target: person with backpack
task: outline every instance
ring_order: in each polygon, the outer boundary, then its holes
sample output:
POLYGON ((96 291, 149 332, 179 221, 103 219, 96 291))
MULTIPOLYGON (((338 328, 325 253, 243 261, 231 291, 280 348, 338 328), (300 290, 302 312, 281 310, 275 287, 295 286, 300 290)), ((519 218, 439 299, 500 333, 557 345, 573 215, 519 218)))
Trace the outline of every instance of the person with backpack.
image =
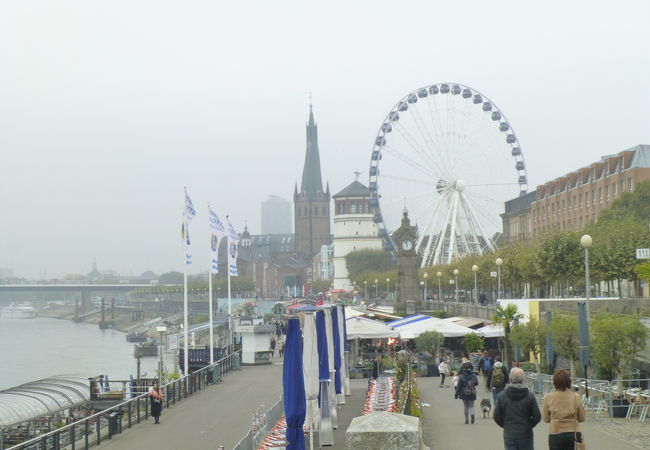
POLYGON ((495 362, 488 376, 487 383, 489 388, 492 392, 494 404, 496 404, 498 394, 504 390, 508 381, 508 371, 504 364, 501 361, 501 357, 496 355, 495 362))
POLYGON ((489 355, 487 351, 484 351, 482 356, 479 362, 479 371, 483 376, 486 391, 489 391, 488 376, 492 369, 493 364, 492 359, 489 355))
POLYGON ((471 362, 464 362, 461 367, 461 372, 455 393, 455 399, 461 399, 463 402, 463 408, 465 419, 465 424, 469 424, 469 419, 471 416, 471 423, 474 424, 475 422, 474 403, 476 399, 476 388, 478 384, 478 380, 476 376, 472 371, 473 367, 471 362))
POLYGON ((508 388, 498 395, 493 416, 494 421, 503 428, 504 450, 534 450, 534 442, 533 429, 541 420, 541 413, 534 394, 524 385, 525 375, 521 368, 513 368, 510 372, 508 388))

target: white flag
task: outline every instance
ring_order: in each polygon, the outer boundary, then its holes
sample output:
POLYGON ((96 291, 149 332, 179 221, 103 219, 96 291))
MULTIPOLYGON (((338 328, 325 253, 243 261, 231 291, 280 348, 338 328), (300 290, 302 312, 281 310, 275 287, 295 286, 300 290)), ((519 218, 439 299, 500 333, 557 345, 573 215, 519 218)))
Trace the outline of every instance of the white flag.
POLYGON ((211 236, 210 235, 211 253, 211 273, 218 273, 219 270, 218 265, 219 264, 218 255, 219 244, 222 238, 227 234, 224 226, 217 214, 209 206, 209 216, 211 236))
POLYGON ((238 246, 239 239, 240 239, 238 234, 230 222, 228 220, 228 240, 229 254, 228 252, 229 274, 231 276, 238 276, 237 264, 238 246))
POLYGON ((193 218, 196 214, 196 212, 194 208, 191 200, 187 192, 187 190, 185 187, 185 206, 183 216, 184 216, 184 220, 189 223, 193 218))
POLYGON ((182 237, 185 253, 186 261, 186 265, 191 265, 192 261, 190 242, 189 227, 187 222, 183 222, 182 227, 182 237))

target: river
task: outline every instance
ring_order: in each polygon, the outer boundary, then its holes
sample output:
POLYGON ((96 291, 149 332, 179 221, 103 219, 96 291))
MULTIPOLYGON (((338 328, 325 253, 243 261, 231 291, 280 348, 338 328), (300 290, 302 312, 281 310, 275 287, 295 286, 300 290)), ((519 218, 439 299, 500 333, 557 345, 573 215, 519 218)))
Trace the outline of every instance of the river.
MULTIPOLYGON (((126 341, 124 333, 112 329, 100 330, 97 324, 77 323, 67 320, 45 318, 25 319, 16 319, 0 318, 0 390, 55 375, 66 374, 77 374, 88 377, 106 373, 110 380, 126 380, 131 375, 136 376, 137 368, 137 361, 133 356, 133 344, 126 341)), ((155 357, 141 358, 141 376, 153 377, 159 360, 155 357)), ((256 310, 260 315, 270 311, 274 302, 259 301, 256 310)), ((233 300, 233 306, 243 303, 241 299, 233 300)))

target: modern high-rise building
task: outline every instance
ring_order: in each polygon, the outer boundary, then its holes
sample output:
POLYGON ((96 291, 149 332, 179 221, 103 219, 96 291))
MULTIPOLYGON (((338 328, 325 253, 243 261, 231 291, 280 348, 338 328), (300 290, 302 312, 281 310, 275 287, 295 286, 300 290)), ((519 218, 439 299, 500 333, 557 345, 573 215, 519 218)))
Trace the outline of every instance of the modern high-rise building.
POLYGON ((269 198, 261 203, 261 234, 288 234, 292 232, 291 215, 291 203, 283 198, 274 195, 270 195, 269 198))
POLYGON ((296 254, 299 259, 311 261, 314 255, 321 251, 321 246, 331 244, 330 221, 330 197, 329 184, 324 192, 321 174, 317 129, 311 105, 310 106, 309 120, 306 127, 306 153, 300 189, 299 191, 297 182, 294 191, 294 210, 296 254))

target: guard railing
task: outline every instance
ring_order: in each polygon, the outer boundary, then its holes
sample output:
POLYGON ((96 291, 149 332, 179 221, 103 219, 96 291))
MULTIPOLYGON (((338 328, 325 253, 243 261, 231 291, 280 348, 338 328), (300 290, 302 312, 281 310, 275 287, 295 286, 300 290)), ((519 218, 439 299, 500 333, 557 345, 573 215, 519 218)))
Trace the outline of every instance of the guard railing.
MULTIPOLYGON (((111 439, 114 435, 122 432, 123 428, 129 428, 148 419, 150 414, 150 402, 148 393, 144 393, 78 421, 11 447, 5 450, 58 450, 64 448, 72 450, 85 449, 98 444, 107 439, 111 439)), ((178 379, 172 381, 162 386, 165 392, 165 406, 169 407, 212 384, 219 382, 232 371, 240 368, 240 361, 241 351, 237 351, 209 365, 178 379)), ((3 443, 7 437, 0 432, 0 450, 4 450, 3 443)), ((5 430, 5 434, 10 433, 9 429, 5 430)))

